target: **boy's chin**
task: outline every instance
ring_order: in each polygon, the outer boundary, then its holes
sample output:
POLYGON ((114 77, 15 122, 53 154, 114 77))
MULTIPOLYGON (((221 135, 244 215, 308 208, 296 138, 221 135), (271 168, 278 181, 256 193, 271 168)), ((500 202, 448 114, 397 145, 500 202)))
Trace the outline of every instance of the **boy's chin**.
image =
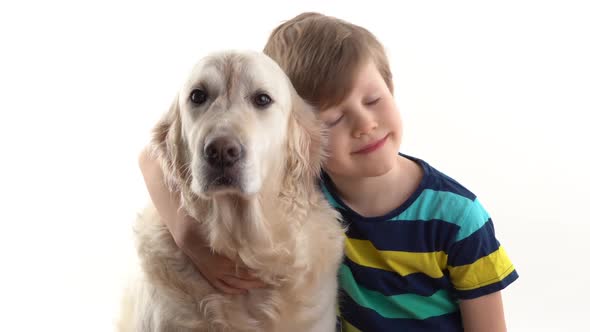
POLYGON ((389 173, 396 167, 397 159, 394 155, 383 160, 370 162, 362 166, 362 172, 364 177, 379 177, 385 175, 389 173))
POLYGON ((355 169, 341 170, 325 168, 328 174, 332 176, 336 176, 344 178, 351 178, 349 179, 358 178, 371 178, 383 176, 387 174, 393 170, 393 165, 389 164, 373 165, 368 165, 370 166, 362 165, 365 167, 356 167, 355 169))
POLYGON ((393 166, 387 167, 384 164, 382 167, 378 167, 371 169, 366 170, 364 176, 365 177, 380 177, 385 175, 389 173, 393 168, 393 166))

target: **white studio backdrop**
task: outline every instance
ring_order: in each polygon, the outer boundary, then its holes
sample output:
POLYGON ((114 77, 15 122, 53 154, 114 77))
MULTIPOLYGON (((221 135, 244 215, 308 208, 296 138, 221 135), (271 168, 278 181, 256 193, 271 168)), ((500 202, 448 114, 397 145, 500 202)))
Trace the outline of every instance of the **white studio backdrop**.
POLYGON ((136 213, 149 199, 137 166, 137 155, 149 138, 151 126, 168 107, 191 66, 204 54, 225 48, 261 50, 273 27, 305 10, 336 16, 368 28, 383 42, 390 56, 398 100, 406 126, 402 151, 424 159, 476 192, 492 215, 498 236, 522 276, 504 292, 505 309, 510 331, 586 331, 588 287, 589 216, 590 168, 588 124, 590 80, 589 11, 583 1, 463 1, 388 1, 354 1, 298 1, 294 2, 252 1, 4 1, 0 3, 0 174, 0 331, 110 331, 124 272, 130 267, 131 242, 130 227, 136 213))

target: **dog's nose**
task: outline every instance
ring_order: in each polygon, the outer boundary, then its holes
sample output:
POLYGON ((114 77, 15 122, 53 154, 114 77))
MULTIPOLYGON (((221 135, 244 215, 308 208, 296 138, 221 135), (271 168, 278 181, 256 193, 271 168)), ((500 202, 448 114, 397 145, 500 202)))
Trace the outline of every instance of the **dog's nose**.
POLYGON ((211 166, 218 167, 229 167, 233 165, 242 158, 243 150, 241 145, 236 138, 228 137, 219 137, 207 143, 204 148, 204 155, 206 160, 211 166))

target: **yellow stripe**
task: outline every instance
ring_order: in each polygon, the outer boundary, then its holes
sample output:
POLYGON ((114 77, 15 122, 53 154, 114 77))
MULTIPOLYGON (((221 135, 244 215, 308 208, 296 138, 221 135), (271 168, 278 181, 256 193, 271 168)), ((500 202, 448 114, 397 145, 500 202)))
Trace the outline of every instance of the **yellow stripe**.
POLYGON ((362 332, 351 324, 346 321, 347 320, 342 319, 342 331, 345 332, 362 332))
POLYGON ((448 268, 454 285, 458 290, 469 290, 489 285, 500 281, 514 271, 514 267, 507 255, 502 246, 498 250, 486 256, 479 259, 471 264, 454 267, 449 266, 448 268))
POLYGON ((375 248, 370 241, 347 238, 345 244, 345 252, 347 257, 354 262, 360 265, 390 271, 394 271, 403 276, 419 272, 426 274, 433 278, 439 278, 444 276, 442 270, 447 266, 447 255, 443 251, 419 253, 400 251, 381 251, 375 248))

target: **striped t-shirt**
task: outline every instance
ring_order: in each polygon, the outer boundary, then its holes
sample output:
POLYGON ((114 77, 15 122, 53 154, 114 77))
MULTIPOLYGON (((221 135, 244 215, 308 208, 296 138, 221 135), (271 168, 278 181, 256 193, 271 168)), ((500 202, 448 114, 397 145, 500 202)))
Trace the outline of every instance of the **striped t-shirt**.
POLYGON ((492 220, 475 195, 452 179, 421 160, 403 155, 419 164, 423 170, 423 178, 418 188, 404 204, 384 216, 367 218, 358 214, 347 206, 335 193, 334 187, 327 175, 322 174, 322 189, 332 205, 339 210, 348 228, 345 249, 345 257, 339 273, 340 295, 340 317, 343 331, 363 331, 367 332, 388 331, 463 331, 458 303, 459 299, 472 299, 501 290, 518 278, 518 274, 495 236, 492 220))

